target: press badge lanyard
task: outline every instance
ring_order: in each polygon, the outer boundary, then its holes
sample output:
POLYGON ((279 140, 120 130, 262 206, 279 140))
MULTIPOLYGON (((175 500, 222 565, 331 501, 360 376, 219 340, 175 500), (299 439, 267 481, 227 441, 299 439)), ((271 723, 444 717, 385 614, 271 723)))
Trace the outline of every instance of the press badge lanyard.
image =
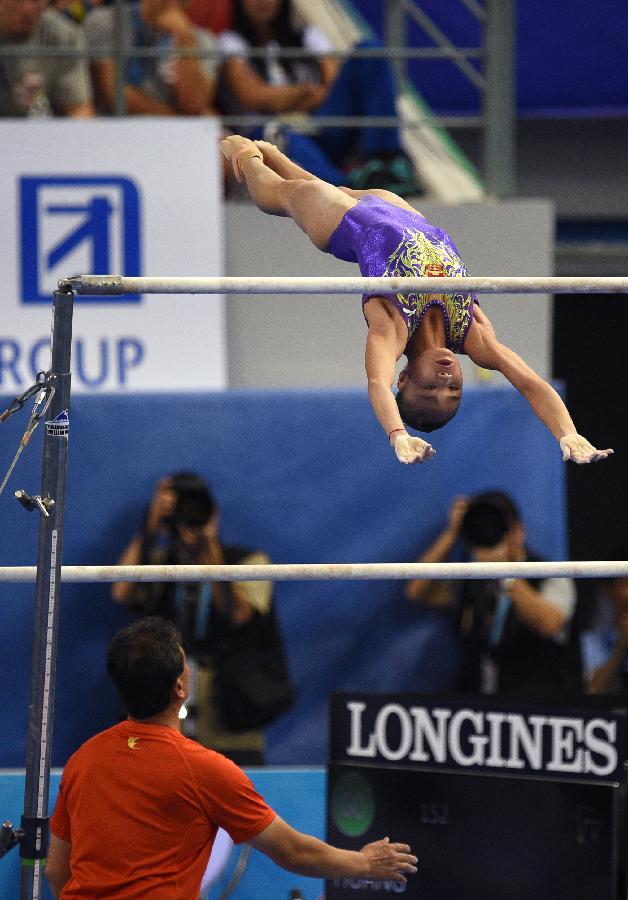
POLYGON ((506 622, 512 603, 510 595, 504 592, 500 592, 500 596, 498 602, 489 638, 489 646, 493 649, 497 647, 501 641, 503 634, 506 622))
MULTIPOLYGON (((211 584, 202 581, 199 585, 198 595, 193 601, 195 608, 193 623, 193 635, 196 640, 203 640, 207 633, 211 602, 211 584)), ((187 592, 187 585, 179 583, 176 587, 175 600, 177 625, 178 624, 181 631, 184 623, 185 615, 184 611, 187 600, 189 596, 187 592)))
POLYGON ((508 615, 512 602, 511 597, 501 589, 489 637, 487 650, 482 654, 480 662, 480 687, 481 693, 489 695, 495 694, 498 689, 498 667, 491 653, 499 644, 502 638, 508 615))

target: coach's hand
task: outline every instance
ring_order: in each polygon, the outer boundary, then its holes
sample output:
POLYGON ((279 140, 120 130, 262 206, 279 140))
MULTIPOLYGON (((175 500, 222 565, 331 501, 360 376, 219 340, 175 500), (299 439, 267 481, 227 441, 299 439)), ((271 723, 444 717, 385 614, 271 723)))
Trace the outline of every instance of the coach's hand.
POLYGON ((405 430, 396 432, 391 434, 391 441, 398 459, 402 463, 407 464, 422 463, 430 460, 436 455, 436 450, 428 443, 420 438, 408 435, 405 430))
POLYGON ((600 461, 605 459, 614 452, 612 449, 599 450, 592 446, 588 440, 582 436, 574 432, 566 435, 561 438, 559 442, 561 450, 563 454, 563 461, 571 460, 578 464, 583 464, 600 461))
POLYGON ((365 845, 360 851, 367 859, 368 865, 365 875, 368 879, 379 880, 385 880, 390 879, 405 882, 406 878, 403 873, 416 873, 417 858, 411 854, 411 848, 406 844, 390 842, 388 837, 365 845))

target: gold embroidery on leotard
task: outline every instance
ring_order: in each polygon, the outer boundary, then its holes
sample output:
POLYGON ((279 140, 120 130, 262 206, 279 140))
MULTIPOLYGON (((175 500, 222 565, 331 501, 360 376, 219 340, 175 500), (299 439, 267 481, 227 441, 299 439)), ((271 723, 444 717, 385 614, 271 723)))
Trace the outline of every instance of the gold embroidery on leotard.
MULTIPOLYGON (((438 266, 444 269, 444 277, 464 277, 467 273, 459 257, 443 242, 437 239, 431 239, 422 232, 406 227, 403 239, 389 258, 384 276, 397 277, 424 275, 428 266, 438 266)), ((452 296, 439 294, 398 294, 397 298, 411 315, 409 323, 409 338, 414 333, 428 307, 437 304, 443 309, 449 347, 460 352, 470 322, 473 299, 471 293, 460 293, 452 296)))

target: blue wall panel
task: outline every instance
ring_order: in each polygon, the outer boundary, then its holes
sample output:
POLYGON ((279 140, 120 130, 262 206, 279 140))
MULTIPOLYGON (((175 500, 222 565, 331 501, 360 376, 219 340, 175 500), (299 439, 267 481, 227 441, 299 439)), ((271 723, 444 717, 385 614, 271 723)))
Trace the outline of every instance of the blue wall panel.
MULTIPOLYGON (((599 113, 628 112, 628 98, 626 94, 626 59, 628 55, 628 6, 624 0, 573 0, 569 3, 548 3, 543 0, 520 0, 516 4, 517 80, 519 114, 560 114, 577 116, 595 111, 599 113)), ((453 64, 445 61, 420 61, 409 64, 410 77, 431 107, 438 113, 480 111, 480 97, 478 92, 453 64)), ((460 0, 418 0, 418 4, 455 45, 461 47, 478 47, 482 39, 481 30, 476 19, 460 0)), ((352 4, 380 37, 384 34, 385 3, 371 0, 353 0, 352 4)), ((434 46, 433 42, 413 20, 408 17, 408 46, 434 46)))
MULTIPOLYGON (((510 491, 520 504, 537 552, 553 559, 564 558, 566 543, 564 515, 564 467, 556 444, 514 389, 469 387, 457 418, 431 437, 438 455, 428 466, 400 466, 371 413, 365 391, 233 391, 213 394, 76 396, 72 407, 64 559, 67 564, 113 564, 134 532, 156 480, 165 472, 183 468, 196 469, 210 480, 221 508, 223 540, 265 548, 276 562, 343 562, 410 561, 437 534, 453 495, 497 487, 510 491)), ((277 585, 276 600, 299 696, 296 707, 269 729, 269 761, 276 764, 321 764, 327 757, 327 699, 330 691, 427 691, 448 689, 455 673, 456 653, 442 616, 413 608, 402 596, 402 581, 348 582, 285 582, 277 585)), ((61 766, 80 742, 117 719, 120 708, 105 675, 104 658, 107 641, 131 616, 109 599, 109 585, 62 585, 53 764, 61 766)), ((2 618, 0 653, 8 672, 0 682, 0 706, 3 718, 0 766, 24 766, 30 679, 34 588, 30 585, 0 584, 2 618)), ((38 431, 0 500, 0 565, 35 564, 38 515, 24 511, 11 497, 16 488, 39 492, 42 436, 38 431)), ((7 467, 26 423, 25 412, 0 426, 0 468, 7 467)))

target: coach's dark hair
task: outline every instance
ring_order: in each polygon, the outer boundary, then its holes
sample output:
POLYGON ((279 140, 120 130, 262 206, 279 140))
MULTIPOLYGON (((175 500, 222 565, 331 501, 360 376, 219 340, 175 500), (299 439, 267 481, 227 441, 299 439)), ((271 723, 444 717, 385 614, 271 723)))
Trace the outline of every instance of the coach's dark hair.
POLYGON ((472 546, 493 547, 498 544, 515 524, 522 520, 519 511, 513 500, 506 493, 495 491, 481 493, 472 497, 461 523, 461 535, 464 541, 472 546))
POLYGON ((180 636, 173 624, 157 616, 143 618, 119 631, 109 645, 107 656, 107 671, 127 712, 136 719, 145 719, 165 711, 171 703, 171 692, 176 680, 183 672, 184 668, 180 636))
POLYGON ((439 421, 430 421, 425 419, 420 411, 416 410, 412 404, 407 401, 404 394, 403 387, 397 393, 395 398, 400 415, 404 424, 414 429, 414 430, 428 433, 441 428, 449 422, 457 412, 457 408, 453 410, 450 416, 439 421))

